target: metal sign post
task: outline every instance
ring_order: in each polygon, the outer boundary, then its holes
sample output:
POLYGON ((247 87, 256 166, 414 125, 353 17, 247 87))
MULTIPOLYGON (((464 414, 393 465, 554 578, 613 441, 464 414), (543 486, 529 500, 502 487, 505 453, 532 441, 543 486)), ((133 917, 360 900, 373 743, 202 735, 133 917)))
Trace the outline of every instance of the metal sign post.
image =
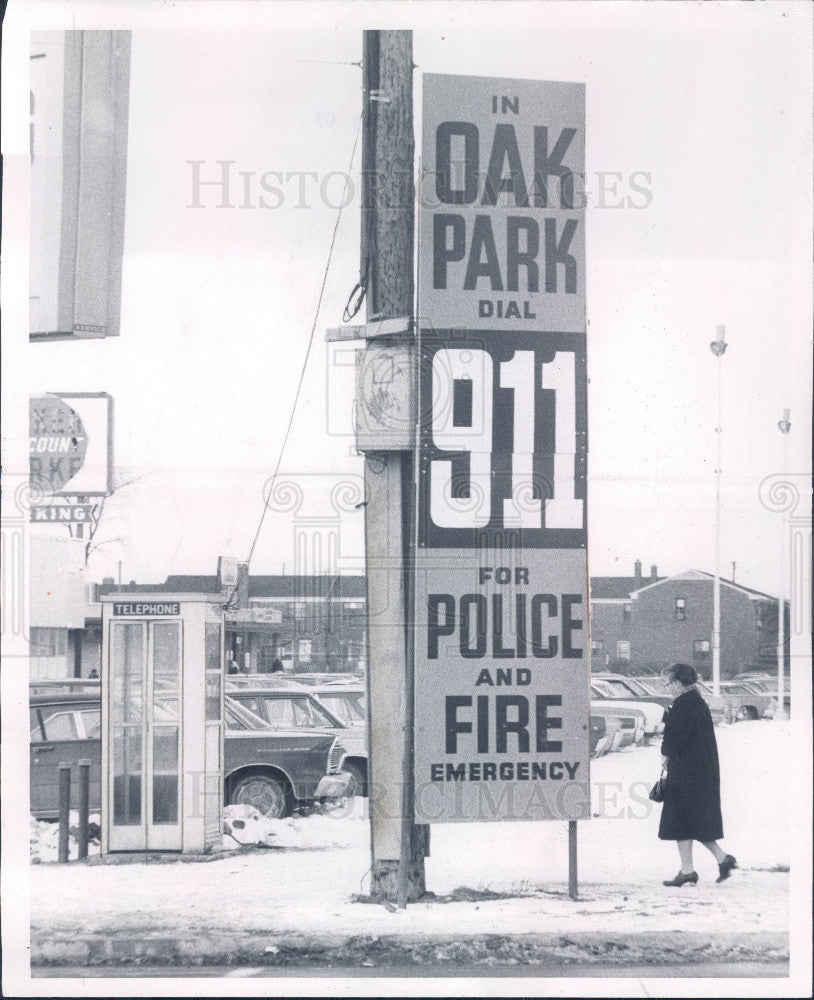
POLYGON ((421 371, 419 401, 418 538, 415 584, 415 817, 426 822, 568 820, 570 889, 576 895, 576 820, 589 817, 589 665, 586 479, 587 397, 583 172, 585 91, 582 84, 425 74, 419 282, 421 371))

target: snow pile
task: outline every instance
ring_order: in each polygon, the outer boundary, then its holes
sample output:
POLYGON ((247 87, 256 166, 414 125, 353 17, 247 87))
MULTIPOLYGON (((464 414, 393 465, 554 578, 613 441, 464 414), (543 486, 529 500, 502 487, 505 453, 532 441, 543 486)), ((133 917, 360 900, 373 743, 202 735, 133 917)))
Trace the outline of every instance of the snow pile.
MULTIPOLYGON (((30 862, 34 864, 57 862, 58 858, 59 825, 57 822, 41 821, 31 815, 30 820, 30 862)), ((77 842, 79 818, 77 810, 72 810, 69 815, 69 860, 76 860, 78 856, 78 846, 77 842)), ((98 854, 100 850, 99 840, 100 834, 100 816, 92 813, 89 817, 89 836, 88 851, 89 855, 98 854)))
POLYGON ((307 816, 294 816, 284 819, 270 819, 249 805, 228 805, 224 808, 223 849, 233 850, 243 846, 259 846, 277 848, 291 848, 308 850, 347 846, 358 839, 357 831, 358 825, 355 821, 314 814, 307 816))

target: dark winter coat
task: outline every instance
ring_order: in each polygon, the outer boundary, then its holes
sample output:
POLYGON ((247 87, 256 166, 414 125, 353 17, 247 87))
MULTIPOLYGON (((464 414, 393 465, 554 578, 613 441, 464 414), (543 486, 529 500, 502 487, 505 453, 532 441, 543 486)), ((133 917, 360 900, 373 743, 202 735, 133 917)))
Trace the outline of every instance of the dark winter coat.
POLYGON ((708 706, 695 687, 676 698, 666 715, 662 749, 662 754, 668 758, 666 785, 658 836, 664 840, 697 840, 705 842, 722 839, 723 831, 720 798, 720 776, 718 754, 713 722, 708 706))

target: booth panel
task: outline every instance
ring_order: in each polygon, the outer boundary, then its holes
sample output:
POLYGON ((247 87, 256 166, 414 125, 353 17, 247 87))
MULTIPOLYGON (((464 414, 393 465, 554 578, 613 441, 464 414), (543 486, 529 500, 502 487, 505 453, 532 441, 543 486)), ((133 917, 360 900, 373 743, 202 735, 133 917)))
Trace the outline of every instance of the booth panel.
POLYGON ((146 850, 182 850, 182 828, 180 814, 180 781, 181 701, 182 625, 181 621, 151 621, 148 625, 148 649, 147 688, 149 695, 145 716, 147 821, 146 826, 146 850))
POLYGON ((154 826, 175 825, 179 820, 180 780, 181 670, 181 624, 174 622, 151 622, 153 655, 152 714, 151 822, 154 826))
POLYGON ((144 731, 144 684, 146 669, 146 626, 142 623, 112 623, 110 637, 110 715, 112 754, 111 780, 112 822, 110 845, 113 850, 140 849, 143 845, 142 823, 143 817, 144 731))
POLYGON ((181 681, 182 629, 181 622, 137 622, 110 623, 109 702, 111 761, 108 803, 112 803, 109 843, 110 850, 181 850, 180 803, 181 681))
POLYGON ((219 845, 222 838, 223 762, 223 711, 224 689, 223 648, 223 628, 221 623, 208 621, 205 625, 205 784, 205 840, 207 849, 219 845))

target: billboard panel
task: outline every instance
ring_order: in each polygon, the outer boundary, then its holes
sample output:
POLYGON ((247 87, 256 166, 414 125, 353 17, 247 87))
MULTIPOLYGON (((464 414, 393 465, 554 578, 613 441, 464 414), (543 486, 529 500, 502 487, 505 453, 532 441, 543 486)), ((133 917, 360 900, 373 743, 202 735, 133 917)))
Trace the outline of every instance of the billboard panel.
POLYGON ((119 335, 124 225, 130 53, 129 31, 36 31, 31 34, 30 85, 31 226, 29 307, 31 340, 85 339, 119 335))
MULTIPOLYGON (((53 497, 108 496, 113 490, 113 399, 108 393, 48 393, 30 397, 30 484, 46 506, 53 497)), ((31 520, 41 520, 34 515, 31 520)))
POLYGON ((585 331, 585 242, 584 219, 585 91, 584 84, 424 74, 419 275, 419 311, 438 329, 556 331, 581 334, 585 331))
POLYGON ((584 166, 584 86, 576 84, 425 75, 419 304, 421 365, 415 613, 415 806, 417 822, 577 819, 589 816, 589 666, 587 546, 587 386, 585 316, 584 210, 580 196, 584 166))

